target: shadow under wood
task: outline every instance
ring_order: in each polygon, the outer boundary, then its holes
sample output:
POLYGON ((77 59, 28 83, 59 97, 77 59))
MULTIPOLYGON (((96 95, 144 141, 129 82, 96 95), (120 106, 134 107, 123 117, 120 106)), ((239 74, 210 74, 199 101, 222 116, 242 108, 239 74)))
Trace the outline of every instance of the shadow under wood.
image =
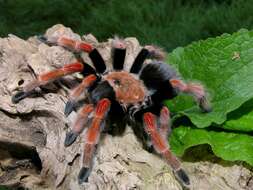
POLYGON ((6 159, 12 158, 16 160, 29 160, 39 173, 41 171, 42 167, 42 163, 36 150, 34 147, 29 147, 18 143, 0 142, 0 161, 6 159))
POLYGON ((38 154, 35 148, 23 145, 18 143, 14 143, 4 142, 0 141, 0 186, 4 187, 8 189, 16 189, 20 190, 25 189, 29 189, 29 185, 43 185, 44 181, 40 177, 39 175, 42 169, 42 164, 38 154))

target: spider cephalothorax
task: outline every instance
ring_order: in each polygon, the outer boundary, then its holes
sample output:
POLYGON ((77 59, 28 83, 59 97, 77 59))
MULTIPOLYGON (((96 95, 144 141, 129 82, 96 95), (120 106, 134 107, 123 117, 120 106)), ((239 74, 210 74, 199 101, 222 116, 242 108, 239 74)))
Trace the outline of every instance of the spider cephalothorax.
POLYGON ((164 100, 173 98, 180 92, 188 93, 194 96, 202 111, 206 112, 210 111, 206 96, 204 89, 200 84, 192 83, 187 84, 180 79, 176 73, 168 64, 164 63, 164 52, 159 48, 152 46, 145 46, 137 55, 129 70, 124 69, 124 62, 126 54, 126 45, 124 41, 120 39, 113 40, 112 47, 112 63, 113 69, 108 69, 102 57, 96 48, 82 41, 77 41, 64 37, 60 37, 53 39, 48 39, 40 36, 40 40, 50 45, 59 45, 78 53, 83 52, 87 52, 92 62, 93 66, 91 66, 80 59, 74 63, 68 64, 59 69, 40 75, 33 81, 24 87, 22 91, 17 92, 12 99, 13 103, 17 103, 31 94, 35 88, 42 86, 59 78, 79 71, 84 77, 81 83, 71 91, 65 110, 66 115, 70 114, 75 107, 81 95, 85 92, 85 103, 78 112, 76 120, 71 131, 66 134, 65 146, 70 146, 76 139, 86 126, 87 127, 83 158, 83 165, 78 177, 79 182, 81 183, 87 180, 92 167, 92 160, 96 146, 101 132, 104 128, 105 122, 110 121, 110 124, 118 124, 125 125, 128 121, 135 129, 135 126, 142 126, 142 130, 150 141, 154 148, 167 162, 172 168, 179 180, 186 185, 190 184, 189 178, 182 168, 179 160, 171 152, 167 143, 167 138, 170 131, 170 113, 167 107, 163 103, 164 100))

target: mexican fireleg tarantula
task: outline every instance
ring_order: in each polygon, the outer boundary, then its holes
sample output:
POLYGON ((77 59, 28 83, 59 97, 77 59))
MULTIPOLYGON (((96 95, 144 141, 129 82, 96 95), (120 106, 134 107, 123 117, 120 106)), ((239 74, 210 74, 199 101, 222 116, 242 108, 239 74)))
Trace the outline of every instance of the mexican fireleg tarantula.
POLYGON ((146 46, 139 52, 132 65, 129 71, 123 69, 126 52, 126 44, 122 39, 115 38, 112 43, 112 59, 113 71, 106 68, 105 62, 97 49, 82 41, 76 41, 68 38, 62 37, 52 40, 42 36, 39 39, 49 45, 57 45, 62 46, 77 53, 86 52, 88 53, 94 67, 91 66, 80 59, 74 63, 68 64, 60 68, 38 76, 37 79, 25 86, 22 91, 17 92, 12 98, 13 103, 16 103, 32 94, 36 88, 46 84, 62 77, 79 71, 84 77, 81 83, 70 93, 69 100, 66 105, 65 110, 66 115, 70 114, 76 106, 78 98, 86 91, 87 103, 79 111, 74 125, 71 131, 66 134, 65 146, 70 146, 85 127, 89 127, 86 132, 83 160, 83 164, 78 177, 79 183, 87 181, 89 175, 92 167, 92 161, 97 142, 98 143, 100 134, 103 129, 105 122, 110 121, 111 125, 116 123, 119 127, 128 123, 134 127, 141 124, 145 130, 147 139, 150 141, 154 148, 167 162, 172 168, 177 178, 185 185, 189 185, 190 181, 187 175, 180 165, 180 162, 176 156, 171 153, 167 140, 168 134, 170 130, 170 113, 167 107, 163 103, 164 100, 173 98, 180 92, 187 93, 193 95, 202 111, 207 112, 211 109, 206 98, 206 94, 203 87, 199 84, 190 83, 188 84, 179 79, 175 71, 167 64, 163 62, 165 57, 162 50, 153 46, 146 46), (93 118, 90 126, 86 126, 91 117, 93 118), (146 59, 151 59, 150 63, 145 62, 146 59))

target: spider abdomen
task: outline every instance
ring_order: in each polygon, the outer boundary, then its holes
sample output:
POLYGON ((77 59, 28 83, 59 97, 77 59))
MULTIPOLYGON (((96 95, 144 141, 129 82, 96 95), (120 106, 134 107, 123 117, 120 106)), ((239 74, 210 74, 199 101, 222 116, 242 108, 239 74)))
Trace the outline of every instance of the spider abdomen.
POLYGON ((161 87, 162 83, 166 82, 170 82, 168 81, 173 78, 177 78, 177 75, 173 68, 171 68, 168 64, 161 62, 155 61, 151 63, 146 65, 145 65, 141 71, 140 75, 140 79, 144 81, 145 86, 146 86, 151 89, 157 89, 161 87))
POLYGON ((174 78, 178 78, 177 74, 173 68, 172 68, 167 64, 159 61, 155 61, 151 63, 144 66, 140 73, 140 78, 144 83, 147 88, 148 89, 153 91, 153 93, 151 96, 152 101, 157 102, 161 102, 166 99, 170 99, 174 98, 177 94, 177 90, 173 88, 170 82, 170 79, 174 78))

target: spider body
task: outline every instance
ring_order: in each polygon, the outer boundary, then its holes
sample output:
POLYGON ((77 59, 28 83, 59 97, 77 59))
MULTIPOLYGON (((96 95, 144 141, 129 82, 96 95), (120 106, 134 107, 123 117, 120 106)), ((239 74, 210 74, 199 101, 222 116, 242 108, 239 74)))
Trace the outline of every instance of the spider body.
POLYGON ((140 50, 133 63, 129 71, 124 70, 124 62, 126 54, 126 45, 124 41, 119 39, 115 39, 112 44, 112 70, 107 69, 104 61, 98 50, 89 44, 62 37, 55 39, 48 39, 40 36, 40 40, 50 45, 59 45, 76 52, 87 52, 94 66, 92 66, 79 60, 71 64, 66 65, 59 69, 40 75, 33 81, 25 86, 22 91, 17 92, 12 98, 13 103, 17 103, 31 94, 35 88, 39 87, 66 75, 78 72, 82 73, 84 77, 83 81, 75 88, 71 92, 65 108, 65 115, 70 114, 74 109, 82 93, 86 91, 86 104, 82 106, 78 113, 72 128, 66 135, 65 142, 65 146, 70 146, 86 126, 88 128, 85 135, 85 140, 83 160, 83 164, 78 177, 79 183, 86 182, 92 168, 92 161, 97 143, 101 132, 104 128, 105 124, 109 120, 111 125, 115 126, 120 125, 124 127, 127 123, 131 124, 134 130, 137 131, 138 126, 145 135, 145 140, 149 140, 155 149, 166 161, 172 168, 177 178, 185 185, 189 185, 190 181, 187 175, 181 167, 180 161, 176 156, 172 154, 167 143, 167 139, 170 132, 170 113, 167 107, 163 103, 164 100, 173 98, 181 92, 188 93, 194 97, 202 111, 206 112, 211 111, 206 97, 206 93, 204 89, 200 84, 183 82, 169 65, 163 62, 165 57, 162 50, 153 46, 146 46, 140 50), (151 63, 147 63, 145 59, 151 59, 151 63))

